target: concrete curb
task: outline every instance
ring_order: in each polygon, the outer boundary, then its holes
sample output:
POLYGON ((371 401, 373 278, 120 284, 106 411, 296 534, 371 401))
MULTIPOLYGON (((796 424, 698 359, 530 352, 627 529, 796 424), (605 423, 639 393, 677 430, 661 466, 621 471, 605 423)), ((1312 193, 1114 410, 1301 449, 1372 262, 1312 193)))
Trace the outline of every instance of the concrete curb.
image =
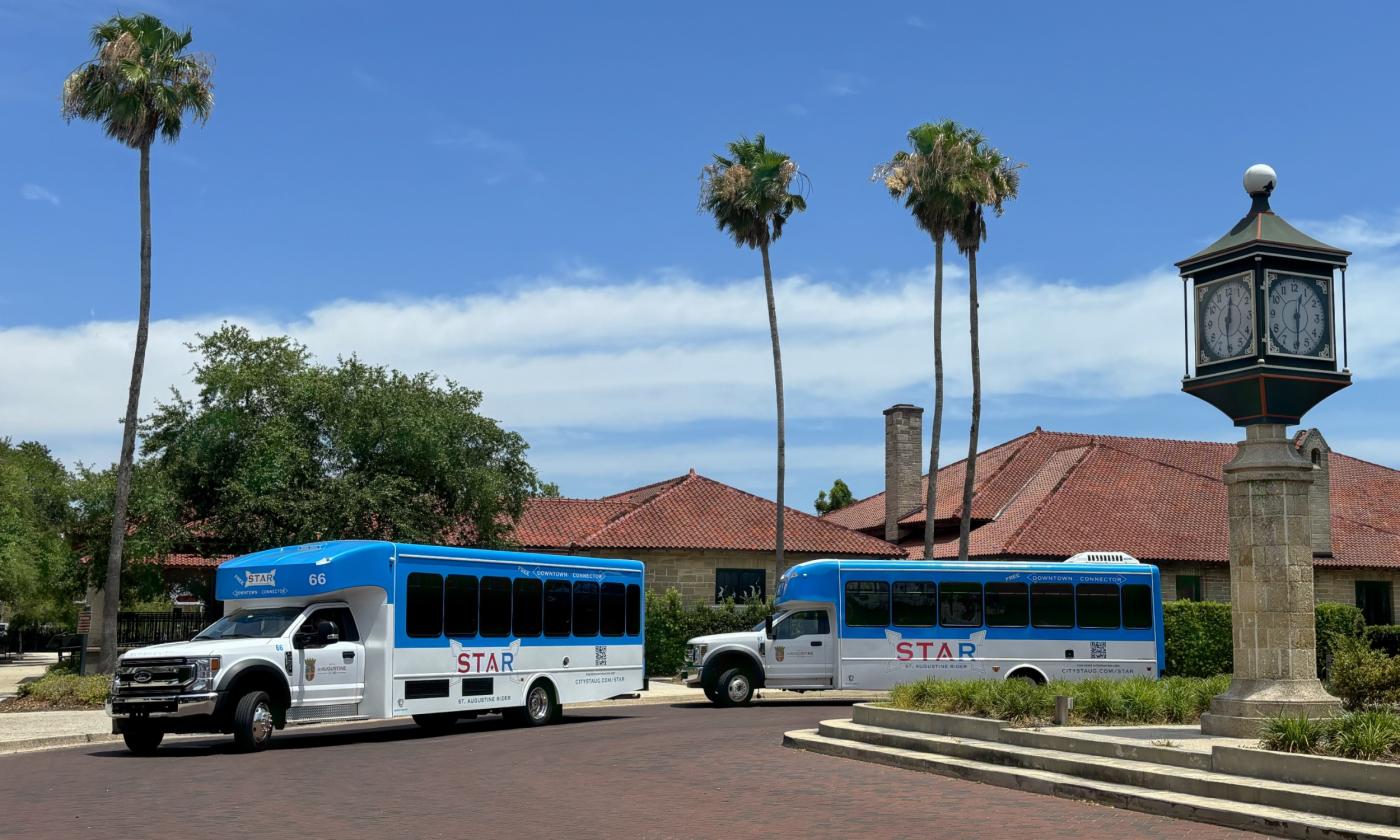
POLYGON ((121 742, 121 736, 108 734, 94 733, 83 734, 51 736, 21 740, 0 741, 0 755, 71 746, 79 746, 92 743, 121 742))

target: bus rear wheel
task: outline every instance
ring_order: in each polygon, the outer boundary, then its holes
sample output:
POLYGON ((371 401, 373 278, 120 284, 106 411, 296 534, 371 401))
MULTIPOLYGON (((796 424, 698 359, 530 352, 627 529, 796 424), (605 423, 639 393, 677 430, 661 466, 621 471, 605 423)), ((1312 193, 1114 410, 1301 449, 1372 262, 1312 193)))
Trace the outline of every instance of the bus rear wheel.
POLYGON ((540 726, 555 722, 562 716, 562 710, 558 703, 552 688, 547 682, 538 681, 527 691, 524 705, 507 710, 506 715, 514 723, 530 726, 540 726))
POLYGON ((722 673, 716 685, 716 691, 718 695, 718 706, 735 706, 746 705, 751 701, 753 693, 753 679, 747 670, 742 668, 732 668, 722 673))

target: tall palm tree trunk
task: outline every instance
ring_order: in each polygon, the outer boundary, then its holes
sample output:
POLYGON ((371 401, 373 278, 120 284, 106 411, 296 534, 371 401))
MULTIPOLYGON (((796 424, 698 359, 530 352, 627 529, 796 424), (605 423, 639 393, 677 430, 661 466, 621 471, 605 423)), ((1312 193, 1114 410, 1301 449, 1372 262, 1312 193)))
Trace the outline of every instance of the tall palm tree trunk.
POLYGON ((978 310, 976 252, 975 248, 968 253, 969 275, 969 304, 972 388, 971 421, 968 455, 966 463, 961 522, 959 536, 959 560, 968 561, 971 514, 971 507, 973 498, 981 403, 980 354, 978 327, 978 310))
POLYGON ((935 375, 935 388, 926 501, 926 518, 924 548, 925 559, 933 559, 936 495, 944 394, 944 376, 941 334, 942 311, 944 238, 941 234, 935 237, 936 256, 934 292, 934 321, 933 332, 935 375))
POLYGON ((775 560, 776 566, 775 575, 781 575, 784 570, 785 462, 785 431, 783 375, 777 316, 768 244, 765 240, 760 246, 762 256, 767 304, 774 364, 777 417, 776 549, 775 560))
POLYGON ((140 298, 137 335, 116 483, 116 490, 103 596, 102 640, 100 654, 100 667, 103 672, 114 671, 117 659, 118 612, 120 601, 120 586, 129 496, 131 488, 139 402, 149 327, 151 280, 151 234, 149 168, 151 142, 147 141, 140 148, 140 298))

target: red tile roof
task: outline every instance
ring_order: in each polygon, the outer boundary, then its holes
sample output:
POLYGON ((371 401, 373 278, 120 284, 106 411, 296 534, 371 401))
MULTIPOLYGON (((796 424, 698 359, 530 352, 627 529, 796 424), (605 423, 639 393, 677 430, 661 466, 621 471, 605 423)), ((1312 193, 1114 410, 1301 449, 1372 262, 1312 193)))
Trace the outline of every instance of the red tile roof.
MULTIPOLYGON (((567 499, 529 499, 513 536, 523 547, 552 549, 688 549, 770 551, 775 549, 775 503, 692 472, 687 475, 595 500, 567 499)), ((784 551, 837 556, 889 557, 902 556, 904 552, 889 543, 787 507, 785 518, 784 551)))
MULTIPOLYGON (((1064 557, 1086 549, 1121 550, 1145 560, 1179 560, 1227 563, 1226 492, 1221 469, 1237 452, 1233 444, 1049 432, 1038 430, 979 454, 972 518, 985 522, 973 531, 968 549, 971 557, 1064 557)), ((1317 559, 1317 565, 1339 567, 1400 567, 1400 472, 1333 452, 1329 456, 1334 557, 1317 559)), ((884 519, 884 494, 877 494, 822 518, 850 528, 882 532, 884 519)), ((965 463, 959 462, 940 469, 935 518, 950 522, 961 515, 961 492, 965 463)), ((957 556, 957 539, 940 539, 933 550, 936 557, 957 556)), ((923 557, 922 537, 916 534, 900 541, 914 557, 923 557)), ((919 526, 926 522, 922 505, 901 518, 902 524, 919 526)))

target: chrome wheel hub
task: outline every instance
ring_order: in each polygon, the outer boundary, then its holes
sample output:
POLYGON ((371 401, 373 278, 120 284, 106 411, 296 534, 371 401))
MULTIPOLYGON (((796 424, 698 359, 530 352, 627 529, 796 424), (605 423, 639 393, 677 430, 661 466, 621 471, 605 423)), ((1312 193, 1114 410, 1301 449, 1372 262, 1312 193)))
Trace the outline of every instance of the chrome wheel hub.
POLYGON ((542 686, 537 686, 531 690, 527 702, 527 710, 532 719, 537 720, 542 720, 548 712, 548 708, 549 702, 546 690, 542 686))
POLYGON ((274 726, 273 716, 267 704, 263 703, 258 705, 254 712, 251 729, 253 738, 256 742, 261 743, 265 741, 271 736, 274 726))
POLYGON ((749 682, 747 677, 741 675, 736 677, 730 681, 727 687, 728 698, 735 703, 743 701, 749 694, 749 682))

